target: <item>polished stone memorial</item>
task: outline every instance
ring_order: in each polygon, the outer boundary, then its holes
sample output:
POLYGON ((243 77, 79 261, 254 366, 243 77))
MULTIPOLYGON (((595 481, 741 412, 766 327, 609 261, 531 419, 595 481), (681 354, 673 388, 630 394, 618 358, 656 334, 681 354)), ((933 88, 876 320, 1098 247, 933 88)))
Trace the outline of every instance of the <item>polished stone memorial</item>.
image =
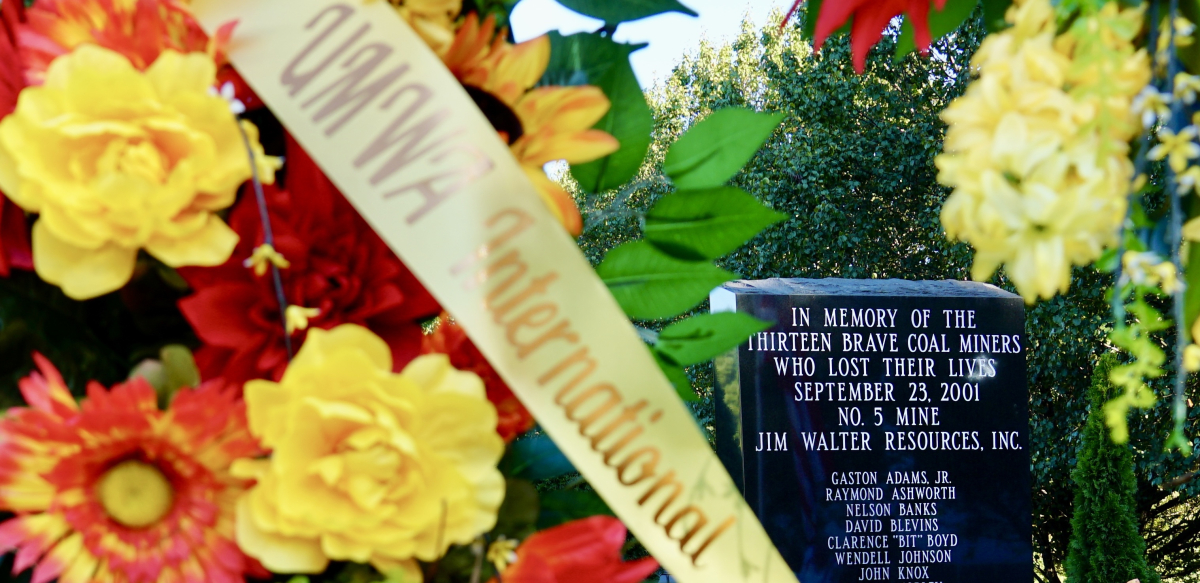
POLYGON ((956 583, 1027 583, 1033 581, 1024 308, 1021 298, 986 284, 956 281, 774 279, 731 282, 711 292, 713 312, 743 312, 777 324, 768 331, 754 335, 736 349, 715 360, 717 452, 779 550, 803 583, 898 581, 956 583))

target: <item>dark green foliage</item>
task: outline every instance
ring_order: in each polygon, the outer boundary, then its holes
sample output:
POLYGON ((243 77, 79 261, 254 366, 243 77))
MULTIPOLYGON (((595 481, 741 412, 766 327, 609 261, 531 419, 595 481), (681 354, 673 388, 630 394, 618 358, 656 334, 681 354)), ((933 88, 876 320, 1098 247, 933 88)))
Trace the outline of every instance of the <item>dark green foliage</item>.
MULTIPOLYGON (((937 114, 967 87, 970 55, 985 34, 978 12, 966 28, 934 44, 929 58, 914 54, 894 60, 895 42, 887 39, 873 51, 864 76, 853 74, 846 37, 834 37, 814 56, 797 25, 780 32, 774 23, 756 31, 748 27, 728 46, 703 45, 649 96, 655 115, 655 138, 648 163, 630 186, 581 199, 587 225, 580 245, 594 265, 619 244, 640 237, 647 212, 671 190, 660 170, 666 148, 680 135, 717 108, 742 107, 786 114, 781 126, 731 183, 789 217, 717 264, 748 279, 779 277, 836 277, 926 279, 967 279, 971 258, 968 246, 947 241, 937 216, 949 190, 937 184, 933 159, 940 151, 944 126, 937 114)), ((1104 296, 1112 275, 1079 267, 1068 293, 1027 308, 1026 335, 1036 576, 1038 581, 1058 583, 1067 552, 1074 495, 1070 474, 1076 464, 1088 403, 1085 392, 1098 355, 1107 351, 1109 308, 1104 296)), ((1167 579, 1200 580, 1200 462, 1164 451, 1164 440, 1170 429, 1168 387, 1154 384, 1161 403, 1130 420, 1139 527, 1147 542, 1149 562, 1167 579)), ((687 368, 694 389, 703 399, 691 405, 701 425, 711 427, 712 365, 702 364, 687 368)), ((1200 435, 1200 425, 1192 414, 1188 435, 1200 435)), ((1007 286, 1002 272, 992 283, 1007 286)))
MULTIPOLYGON (((965 278, 969 259, 967 247, 945 240, 937 215, 948 190, 937 185, 933 156, 940 150, 943 127, 937 113, 966 86, 965 68, 971 47, 983 33, 979 30, 938 44, 936 61, 912 56, 893 63, 894 41, 876 50, 866 76, 855 75, 849 61, 849 47, 844 38, 833 38, 817 56, 798 30, 768 25, 760 32, 747 28, 733 45, 718 48, 703 44, 698 54, 686 58, 669 79, 649 95, 655 114, 655 138, 648 163, 633 183, 622 189, 583 198, 586 226, 580 247, 596 265, 610 250, 656 228, 654 206, 671 198, 671 184, 661 170, 668 149, 680 136, 720 108, 737 107, 783 114, 782 124, 730 183, 787 217, 716 264, 747 279, 774 277, 890 277, 914 279, 965 278)), ((694 388, 707 398, 711 391, 711 365, 703 364, 690 368, 694 388)), ((711 401, 699 405, 698 417, 703 425, 711 419, 711 401)))
POLYGON ((555 478, 567 473, 574 472, 574 467, 557 446, 548 436, 539 432, 535 434, 528 434, 511 443, 499 465, 500 470, 507 476, 533 481, 555 478))
POLYGON ((479 14, 481 20, 490 16, 495 18, 497 27, 510 27, 509 15, 519 0, 463 0, 462 14, 467 14, 473 11, 479 14))
POLYGON ((1102 407, 1116 392, 1108 380, 1111 369, 1118 363, 1115 353, 1107 353, 1101 357, 1093 374, 1088 393, 1090 409, 1076 468, 1072 473, 1075 488, 1074 513, 1068 559, 1065 566, 1067 579, 1073 583, 1104 583, 1123 582, 1138 579, 1143 583, 1158 583, 1158 574, 1146 564, 1145 542, 1139 533, 1134 501, 1136 488, 1131 451, 1128 444, 1116 444, 1110 439, 1102 407))
POLYGON ((82 395, 88 381, 95 380, 106 386, 125 380, 134 366, 146 358, 159 358, 161 347, 172 344, 195 345, 191 330, 174 305, 184 293, 170 285, 158 270, 165 268, 148 259, 139 263, 139 271, 132 282, 121 291, 82 302, 70 300, 57 287, 44 283, 33 273, 16 270, 7 278, 0 278, 0 409, 24 404, 16 388, 17 381, 32 369, 32 352, 37 351, 53 361, 75 395, 82 395))

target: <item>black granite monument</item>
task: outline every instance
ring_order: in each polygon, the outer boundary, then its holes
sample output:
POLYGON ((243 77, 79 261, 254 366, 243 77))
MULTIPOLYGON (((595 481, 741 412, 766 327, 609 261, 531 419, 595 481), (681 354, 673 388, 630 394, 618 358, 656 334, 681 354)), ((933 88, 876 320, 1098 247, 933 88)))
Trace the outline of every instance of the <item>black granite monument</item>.
POLYGON ((718 453, 779 550, 803 583, 894 581, 957 583, 1027 583, 1033 581, 1030 500, 1030 471, 1023 301, 1019 297, 986 284, 952 281, 771 279, 728 283, 710 294, 713 312, 737 311, 778 323, 716 360, 718 453))

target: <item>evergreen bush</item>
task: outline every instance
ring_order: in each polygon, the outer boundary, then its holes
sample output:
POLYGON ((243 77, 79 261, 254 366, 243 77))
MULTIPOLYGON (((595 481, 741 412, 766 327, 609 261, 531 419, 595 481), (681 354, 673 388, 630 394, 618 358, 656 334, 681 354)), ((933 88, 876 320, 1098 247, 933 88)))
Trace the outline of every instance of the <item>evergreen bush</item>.
POLYGON ((1065 567, 1068 581, 1072 583, 1124 583, 1138 578, 1142 583, 1159 583, 1159 578, 1155 570, 1149 567, 1145 558, 1146 544, 1140 534, 1135 509, 1135 493, 1137 488, 1133 467, 1133 459, 1129 444, 1116 444, 1111 441, 1102 408, 1105 402, 1113 396, 1113 389, 1108 379, 1110 370, 1117 363, 1115 353, 1107 353, 1100 358, 1093 375, 1089 391, 1090 409, 1082 440, 1082 446, 1072 478, 1076 486, 1071 538, 1065 567))

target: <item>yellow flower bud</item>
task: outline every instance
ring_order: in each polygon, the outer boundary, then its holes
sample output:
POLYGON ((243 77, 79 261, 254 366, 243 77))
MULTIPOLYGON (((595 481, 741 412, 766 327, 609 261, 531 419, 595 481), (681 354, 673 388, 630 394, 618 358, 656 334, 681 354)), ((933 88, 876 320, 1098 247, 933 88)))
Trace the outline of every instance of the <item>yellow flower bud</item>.
POLYGON ((290 262, 271 245, 264 243, 253 250, 251 256, 244 261, 243 265, 248 268, 252 268, 256 276, 261 276, 266 274, 268 263, 280 269, 285 269, 290 267, 290 262))
POLYGON ((288 305, 285 310, 286 331, 289 335, 297 331, 306 330, 309 325, 309 320, 320 315, 321 311, 317 308, 307 308, 295 305, 288 305))

